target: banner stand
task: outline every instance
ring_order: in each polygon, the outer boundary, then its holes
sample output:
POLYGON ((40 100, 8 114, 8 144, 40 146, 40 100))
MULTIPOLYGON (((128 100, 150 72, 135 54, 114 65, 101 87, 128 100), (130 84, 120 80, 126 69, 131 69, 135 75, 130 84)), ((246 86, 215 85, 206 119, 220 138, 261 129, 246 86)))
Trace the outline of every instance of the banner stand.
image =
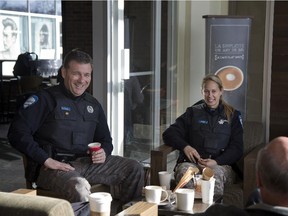
POLYGON ((250 17, 236 16, 206 15, 202 17, 206 19, 206 58, 205 64, 206 74, 217 74, 220 78, 223 84, 224 90, 223 97, 225 101, 241 112, 243 120, 246 118, 246 102, 247 80, 247 71, 248 55, 250 35, 252 18, 250 17))

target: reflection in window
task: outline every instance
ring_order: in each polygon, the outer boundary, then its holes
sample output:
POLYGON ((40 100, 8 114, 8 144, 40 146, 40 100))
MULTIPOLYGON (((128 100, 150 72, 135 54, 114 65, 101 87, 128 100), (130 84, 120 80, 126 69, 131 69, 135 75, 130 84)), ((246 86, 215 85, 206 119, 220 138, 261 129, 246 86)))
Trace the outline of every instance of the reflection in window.
POLYGON ((30 12, 33 13, 49 14, 54 15, 55 13, 55 0, 30 0, 30 12))
POLYGON ((55 32, 55 21, 54 19, 44 18, 36 18, 32 17, 31 21, 32 33, 32 41, 34 41, 34 43, 32 43, 32 50, 38 54, 40 60, 41 59, 54 59, 55 57, 55 42, 54 38, 56 37, 55 32))
POLYGON ((18 55, 22 52, 26 50, 28 47, 28 37, 23 37, 23 35, 27 35, 28 34, 27 27, 27 17, 19 16, 6 15, 2 14, 1 16, 0 14, 0 42, 1 40, 0 47, 0 59, 17 59, 18 55))
POLYGON ((60 15, 62 15, 62 4, 61 0, 56 0, 56 15, 62 16, 60 15))
POLYGON ((27 1, 23 0, 0 0, 0 9, 3 10, 16 11, 23 12, 27 12, 28 10, 28 5, 27 1))
POLYGON ((64 46, 62 44, 62 21, 59 25, 60 39, 60 47, 64 46))
POLYGON ((19 54, 28 51, 37 53, 40 59, 58 59, 62 57, 62 35, 61 26, 62 22, 61 11, 61 0, 0 0, 0 59, 8 59, 12 60, 17 59, 19 54), (28 9, 27 5, 30 6, 28 9))

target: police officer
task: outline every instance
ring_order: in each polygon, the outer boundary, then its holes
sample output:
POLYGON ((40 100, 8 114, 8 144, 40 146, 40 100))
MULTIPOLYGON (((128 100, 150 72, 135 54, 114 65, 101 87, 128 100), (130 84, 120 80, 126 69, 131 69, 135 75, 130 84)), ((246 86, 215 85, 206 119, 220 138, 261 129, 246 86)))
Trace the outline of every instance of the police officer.
POLYGON ((76 49, 71 51, 65 56, 61 70, 63 81, 59 85, 44 89, 30 96, 19 110, 12 123, 9 129, 8 136, 11 145, 27 156, 29 160, 29 168, 26 173, 26 178, 31 181, 35 181, 38 187, 55 191, 70 201, 75 202, 86 201, 90 192, 90 184, 121 185, 122 192, 120 199, 123 203, 127 202, 137 197, 141 196, 142 188, 144 184, 144 173, 142 165, 134 160, 117 156, 112 156, 111 153, 113 149, 112 140, 103 109, 99 102, 88 93, 86 91, 91 81, 92 71, 92 59, 88 54, 82 51, 76 49), (101 142, 102 148, 91 156, 87 152, 88 148, 87 145, 92 142, 101 142))
MULTIPOLYGON (((224 183, 232 183, 234 174, 231 166, 235 164, 243 155, 243 130, 240 112, 236 110, 222 99, 223 90, 223 86, 220 78, 216 75, 208 75, 203 79, 202 86, 202 92, 204 99, 191 107, 187 108, 186 112, 176 119, 175 123, 166 129, 163 134, 163 139, 166 145, 170 145, 179 150, 180 154, 175 169, 175 179, 177 184, 183 175, 190 166, 195 166, 201 169, 205 167, 213 168, 216 181, 215 186, 215 194, 223 194, 224 187, 224 183)), ((185 187, 195 187, 192 179, 185 187)))

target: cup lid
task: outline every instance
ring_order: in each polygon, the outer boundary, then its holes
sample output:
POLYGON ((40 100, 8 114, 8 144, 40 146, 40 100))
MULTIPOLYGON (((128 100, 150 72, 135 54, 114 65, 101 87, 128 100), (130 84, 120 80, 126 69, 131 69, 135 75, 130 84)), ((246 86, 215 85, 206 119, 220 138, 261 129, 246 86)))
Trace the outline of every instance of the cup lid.
POLYGON ((194 189, 184 188, 180 188, 178 189, 174 192, 179 193, 186 193, 184 194, 189 193, 195 193, 195 190, 194 189))
POLYGON ((96 193, 92 193, 89 195, 89 199, 91 199, 96 200, 100 202, 105 201, 105 202, 108 201, 112 201, 112 197, 110 193, 104 192, 94 192, 96 193))

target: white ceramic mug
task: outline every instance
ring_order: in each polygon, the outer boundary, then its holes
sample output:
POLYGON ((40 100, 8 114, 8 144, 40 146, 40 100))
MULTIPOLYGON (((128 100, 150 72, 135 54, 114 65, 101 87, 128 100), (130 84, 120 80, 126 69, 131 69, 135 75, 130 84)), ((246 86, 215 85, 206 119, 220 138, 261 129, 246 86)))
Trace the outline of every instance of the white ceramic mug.
POLYGON ((145 197, 147 202, 152 203, 160 204, 160 202, 164 202, 168 197, 168 192, 161 187, 162 186, 150 185, 145 187, 145 197), (162 199, 162 193, 164 193, 165 197, 164 195, 162 199))
POLYGON ((178 210, 188 211, 192 211, 193 210, 194 202, 195 193, 194 189, 182 188, 180 188, 175 191, 176 196, 176 206, 178 210))
POLYGON ((158 173, 160 185, 161 186, 165 189, 168 190, 170 190, 171 174, 172 175, 170 172, 166 171, 162 171, 158 172, 158 173))
POLYGON ((201 182, 201 188, 202 198, 202 202, 208 204, 212 204, 213 202, 214 192, 215 182, 215 178, 212 177, 210 180, 206 180, 202 179, 201 182))

